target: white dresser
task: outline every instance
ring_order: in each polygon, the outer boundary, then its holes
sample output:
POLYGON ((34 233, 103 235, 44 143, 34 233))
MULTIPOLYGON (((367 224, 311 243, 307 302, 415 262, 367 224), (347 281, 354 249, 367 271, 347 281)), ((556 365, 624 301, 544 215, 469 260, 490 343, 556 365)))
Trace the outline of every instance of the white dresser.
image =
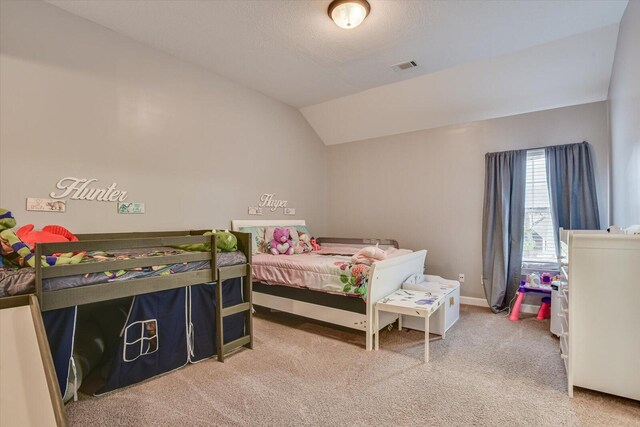
POLYGON ((640 401, 640 236, 609 234, 605 232, 561 231, 561 239, 568 247, 568 267, 565 262, 562 267, 564 279, 559 289, 561 308, 557 314, 561 320, 560 343, 561 353, 567 372, 569 396, 573 395, 573 386, 583 387, 640 401))

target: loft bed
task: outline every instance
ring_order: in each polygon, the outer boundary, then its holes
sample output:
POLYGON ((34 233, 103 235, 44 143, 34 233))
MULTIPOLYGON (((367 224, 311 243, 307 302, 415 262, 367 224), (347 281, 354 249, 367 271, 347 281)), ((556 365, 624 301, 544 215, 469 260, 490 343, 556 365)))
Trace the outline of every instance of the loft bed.
MULTIPOLYGON (((248 234, 233 231, 238 243, 238 251, 218 253, 216 235, 203 235, 205 230, 186 231, 80 234, 77 242, 37 244, 35 250, 35 290, 49 338, 61 392, 66 400, 76 396, 80 381, 101 360, 99 355, 76 355, 75 350, 81 346, 81 316, 83 308, 103 307, 106 314, 115 307, 126 315, 110 328, 120 334, 106 384, 97 395, 139 382, 215 355, 223 363, 226 353, 241 347, 253 348, 251 302, 251 240, 248 234), (44 266, 41 256, 69 252, 86 252, 85 259, 80 264, 44 266), (200 251, 182 249, 185 245, 200 245, 200 251), (158 358, 158 363, 149 363, 150 358, 158 358), (140 363, 134 362, 142 356, 140 363)), ((92 342, 93 337, 85 337, 85 342, 92 342)))
MULTIPOLYGON (((105 251, 124 252, 128 250, 169 248, 182 245, 210 244, 210 248, 216 248, 216 235, 204 236, 205 230, 192 230, 188 231, 144 232, 95 234, 78 234, 78 242, 50 243, 37 244, 35 250, 35 288, 42 312, 46 311, 113 299, 132 296, 210 282, 215 282, 220 274, 226 279, 245 276, 247 272, 246 262, 236 265, 219 265, 222 254, 215 251, 183 251, 161 256, 139 256, 127 259, 118 259, 59 266, 43 267, 41 257, 55 253, 105 251), (77 286, 42 286, 54 282, 61 283, 64 278, 108 271, 116 272, 165 265, 176 265, 185 263, 193 265, 186 270, 165 275, 161 274, 121 281, 103 280, 98 279, 96 284, 85 284, 81 283, 77 286)), ((245 255, 250 252, 248 235, 233 232, 238 240, 238 250, 245 255)))
MULTIPOLYGON (((257 280, 255 276, 256 270, 262 268, 261 260, 271 255, 253 255, 252 270, 254 274, 253 289, 253 304, 260 306, 338 325, 365 332, 366 350, 372 350, 374 332, 374 308, 376 302, 399 289, 407 278, 417 273, 423 273, 427 250, 404 253, 382 261, 376 262, 370 267, 365 298, 332 291, 324 292, 317 289, 310 289, 308 284, 302 283, 296 286, 280 282, 276 279, 265 282, 257 280)), ((316 239, 324 248, 331 245, 339 254, 344 247, 346 255, 352 247, 358 248, 378 244, 382 247, 398 249, 398 244, 396 240, 382 239, 325 238, 316 239)), ((248 231, 253 228, 306 226, 305 220, 232 220, 233 231, 248 231)), ((309 256, 302 264, 292 267, 302 270, 309 268, 318 270, 318 263, 329 264, 333 262, 328 253, 326 257, 314 262, 309 256)), ((396 321, 398 316, 391 313, 380 313, 380 321, 377 327, 378 331, 396 321)), ((291 257, 306 257, 310 254, 276 256, 282 260, 295 260, 291 257)), ((344 260, 345 256, 336 259, 344 260)), ((268 269, 273 266, 264 266, 268 269)))

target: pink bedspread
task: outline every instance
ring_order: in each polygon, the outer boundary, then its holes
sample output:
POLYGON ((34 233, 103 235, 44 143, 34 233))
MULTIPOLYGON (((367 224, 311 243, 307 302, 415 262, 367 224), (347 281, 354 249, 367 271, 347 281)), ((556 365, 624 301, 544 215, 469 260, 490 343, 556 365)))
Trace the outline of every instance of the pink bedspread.
MULTIPOLYGON (((347 255, 324 255, 316 252, 286 256, 287 255, 255 254, 252 263, 253 279, 268 284, 274 284, 306 288, 332 293, 351 295, 366 298, 370 267, 364 264, 352 263, 351 258, 352 250, 347 250, 347 255)), ((408 254, 411 250, 390 248, 387 252, 388 258, 408 254)), ((324 253, 346 252, 341 249, 323 246, 324 253)))

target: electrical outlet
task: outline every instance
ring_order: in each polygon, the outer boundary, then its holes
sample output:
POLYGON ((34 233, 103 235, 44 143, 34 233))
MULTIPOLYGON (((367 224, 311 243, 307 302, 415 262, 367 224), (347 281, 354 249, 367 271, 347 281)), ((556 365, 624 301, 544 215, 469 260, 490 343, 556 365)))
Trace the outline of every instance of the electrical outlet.
POLYGON ((251 215, 262 215, 262 208, 260 207, 248 207, 248 214, 251 215))
POLYGON ((295 215, 296 211, 295 208, 284 208, 284 214, 287 215, 295 215))
POLYGON ((459 276, 459 281, 460 283, 464 283, 465 279, 465 275, 462 273, 460 273, 459 276))

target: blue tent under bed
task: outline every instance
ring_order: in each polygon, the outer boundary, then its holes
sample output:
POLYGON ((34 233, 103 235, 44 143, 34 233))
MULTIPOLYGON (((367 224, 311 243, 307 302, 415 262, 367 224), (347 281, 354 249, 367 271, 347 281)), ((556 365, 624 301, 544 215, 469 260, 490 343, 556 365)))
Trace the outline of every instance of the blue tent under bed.
MULTIPOLYGON (((93 394, 97 396, 170 372, 186 365, 204 360, 217 354, 216 333, 216 283, 206 283, 151 293, 103 303, 97 308, 84 309, 76 306, 53 310, 42 313, 62 395, 66 401, 76 396, 82 381, 102 364, 103 384, 93 394)), ((225 308, 243 303, 243 276, 222 281, 222 304, 225 308)), ((245 336, 245 314, 241 312, 223 317, 223 335, 225 344, 245 336)))

